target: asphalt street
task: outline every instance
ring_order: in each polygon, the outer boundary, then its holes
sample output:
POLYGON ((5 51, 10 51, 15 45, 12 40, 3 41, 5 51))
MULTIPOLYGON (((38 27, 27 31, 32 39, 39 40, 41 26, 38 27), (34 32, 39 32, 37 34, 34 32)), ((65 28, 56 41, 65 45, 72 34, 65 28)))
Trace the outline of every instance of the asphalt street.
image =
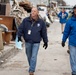
MULTIPOLYGON (((48 33, 48 40, 49 38, 48 47, 46 50, 43 48, 43 42, 41 42, 40 47, 38 54, 38 57, 36 70, 35 75, 71 75, 71 70, 70 65, 69 54, 67 52, 68 49, 67 46, 68 45, 66 41, 66 46, 63 48, 61 45, 61 41, 62 37, 60 24, 59 24, 57 20, 52 24, 51 24, 49 28, 47 29, 48 33)), ((6 62, 0 66, 0 75, 29 75, 28 72, 28 68, 29 68, 26 55, 25 52, 25 47, 23 47, 23 50, 19 50, 16 54, 11 57, 12 58, 7 59, 7 62, 6 62)))

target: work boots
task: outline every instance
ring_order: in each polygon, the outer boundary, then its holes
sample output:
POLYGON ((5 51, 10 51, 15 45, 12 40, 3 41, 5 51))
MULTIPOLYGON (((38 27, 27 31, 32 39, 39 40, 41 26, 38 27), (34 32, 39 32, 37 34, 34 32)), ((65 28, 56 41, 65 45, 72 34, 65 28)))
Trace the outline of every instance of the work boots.
POLYGON ((32 72, 30 72, 29 75, 34 75, 34 73, 32 72))

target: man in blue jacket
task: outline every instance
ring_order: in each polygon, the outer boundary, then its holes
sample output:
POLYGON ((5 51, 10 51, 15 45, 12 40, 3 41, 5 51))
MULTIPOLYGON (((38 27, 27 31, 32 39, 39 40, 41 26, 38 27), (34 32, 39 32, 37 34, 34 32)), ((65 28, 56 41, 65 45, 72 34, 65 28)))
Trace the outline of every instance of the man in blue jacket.
POLYGON ((62 8, 62 10, 58 15, 58 16, 60 20, 61 26, 61 30, 63 34, 64 31, 64 25, 66 22, 68 17, 68 13, 66 12, 64 8, 62 8))
POLYGON ((41 19, 40 19, 38 15, 38 11, 36 7, 33 7, 31 11, 31 13, 30 17, 25 18, 20 26, 19 25, 18 32, 18 41, 21 41, 21 37, 22 35, 25 41, 26 53, 29 65, 29 75, 34 75, 35 70, 36 66, 37 56, 38 52, 41 39, 43 39, 44 45, 42 46, 46 49, 48 47, 48 43, 47 32, 45 22, 41 19))
POLYGON ((64 31, 62 42, 62 45, 64 48, 66 40, 69 36, 69 40, 70 54, 70 60, 72 72, 72 75, 76 75, 76 4, 73 8, 73 14, 71 18, 67 21, 64 31))

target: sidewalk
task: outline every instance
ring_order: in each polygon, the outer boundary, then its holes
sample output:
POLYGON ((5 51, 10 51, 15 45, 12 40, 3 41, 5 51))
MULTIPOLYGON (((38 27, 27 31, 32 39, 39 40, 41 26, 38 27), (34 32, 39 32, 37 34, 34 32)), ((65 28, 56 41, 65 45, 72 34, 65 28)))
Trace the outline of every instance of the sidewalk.
POLYGON ((0 50, 0 65, 6 61, 13 53, 14 52, 16 51, 15 44, 15 42, 12 43, 7 45, 4 45, 4 49, 2 50, 0 50))

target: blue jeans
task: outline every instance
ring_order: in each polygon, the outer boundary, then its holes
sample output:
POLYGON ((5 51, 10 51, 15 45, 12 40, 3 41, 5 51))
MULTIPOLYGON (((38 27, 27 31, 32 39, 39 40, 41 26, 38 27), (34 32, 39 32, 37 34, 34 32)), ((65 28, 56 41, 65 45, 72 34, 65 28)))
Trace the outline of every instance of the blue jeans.
POLYGON ((76 74, 76 47, 71 45, 69 46, 70 48, 70 62, 71 64, 72 74, 76 74))
POLYGON ((29 72, 35 72, 36 64, 37 60, 37 56, 39 48, 40 43, 36 43, 32 44, 30 43, 26 43, 25 45, 26 49, 26 53, 29 65, 29 72))

